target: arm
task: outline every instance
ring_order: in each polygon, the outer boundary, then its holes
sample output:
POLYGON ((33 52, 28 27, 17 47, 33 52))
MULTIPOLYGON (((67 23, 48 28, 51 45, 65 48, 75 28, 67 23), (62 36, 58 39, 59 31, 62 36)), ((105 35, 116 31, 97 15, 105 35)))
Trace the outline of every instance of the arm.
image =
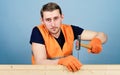
POLYGON ((87 52, 97 54, 101 52, 102 48, 102 44, 106 42, 107 40, 107 35, 102 32, 96 32, 88 30, 84 30, 82 34, 81 35, 81 39, 84 40, 89 40, 90 41, 89 44, 92 48, 87 50, 89 51, 87 52))
POLYGON ((88 41, 93 39, 94 38, 99 38, 103 44, 104 43, 107 41, 107 35, 105 33, 101 32, 97 32, 88 30, 84 30, 81 35, 81 40, 88 40, 88 41))
POLYGON ((33 43, 32 44, 32 49, 35 59, 35 64, 52 64, 57 65, 57 64, 66 66, 68 69, 68 70, 73 72, 77 71, 81 68, 82 64, 74 57, 72 55, 62 58, 54 60, 48 60, 47 57, 45 47, 43 44, 33 43))
POLYGON ((48 60, 47 57, 46 52, 45 45, 36 43, 32 43, 32 49, 34 56, 35 60, 35 64, 58 64, 58 59, 54 60, 48 60))

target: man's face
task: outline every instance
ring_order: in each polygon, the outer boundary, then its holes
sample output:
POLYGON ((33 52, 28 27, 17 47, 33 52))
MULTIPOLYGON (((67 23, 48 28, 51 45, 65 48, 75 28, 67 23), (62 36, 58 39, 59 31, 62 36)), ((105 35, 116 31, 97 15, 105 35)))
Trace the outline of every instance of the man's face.
POLYGON ((57 34, 60 30, 60 26, 62 22, 63 18, 63 15, 60 14, 58 9, 57 9, 53 11, 44 11, 43 14, 42 23, 45 24, 46 27, 51 34, 57 34))

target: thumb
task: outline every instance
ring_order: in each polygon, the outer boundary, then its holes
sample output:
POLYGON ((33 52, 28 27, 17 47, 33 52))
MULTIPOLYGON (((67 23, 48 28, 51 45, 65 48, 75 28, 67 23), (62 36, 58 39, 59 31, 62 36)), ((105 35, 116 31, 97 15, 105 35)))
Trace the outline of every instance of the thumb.
POLYGON ((89 48, 88 51, 88 53, 91 53, 92 52, 89 48))

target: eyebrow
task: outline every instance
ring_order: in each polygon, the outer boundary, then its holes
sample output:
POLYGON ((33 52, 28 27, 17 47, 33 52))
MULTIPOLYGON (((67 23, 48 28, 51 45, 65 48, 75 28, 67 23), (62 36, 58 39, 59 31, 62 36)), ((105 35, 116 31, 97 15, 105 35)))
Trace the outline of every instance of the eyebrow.
MULTIPOLYGON (((60 17, 59 16, 55 16, 54 18, 53 16, 53 19, 56 18, 60 17)), ((51 19, 51 17, 47 17, 49 18, 45 18, 45 21, 47 19, 51 19)))

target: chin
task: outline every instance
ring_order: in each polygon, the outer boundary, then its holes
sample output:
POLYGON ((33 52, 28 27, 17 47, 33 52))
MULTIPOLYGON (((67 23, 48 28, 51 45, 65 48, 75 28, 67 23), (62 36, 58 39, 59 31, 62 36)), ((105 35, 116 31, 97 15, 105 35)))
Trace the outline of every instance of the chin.
POLYGON ((50 33, 55 34, 57 34, 57 30, 56 32, 54 31, 50 33))

